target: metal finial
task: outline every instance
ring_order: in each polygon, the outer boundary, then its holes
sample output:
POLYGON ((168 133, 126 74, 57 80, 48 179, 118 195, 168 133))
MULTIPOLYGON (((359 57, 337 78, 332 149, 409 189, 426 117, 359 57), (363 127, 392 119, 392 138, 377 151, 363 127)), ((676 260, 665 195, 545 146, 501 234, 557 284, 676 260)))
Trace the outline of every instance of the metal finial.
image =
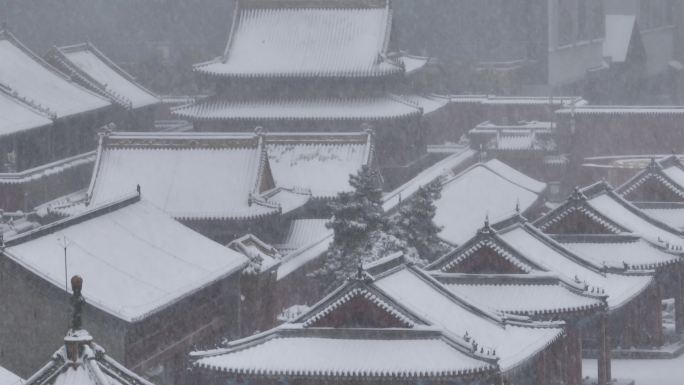
POLYGON ((73 292, 71 299, 72 310, 73 310, 72 314, 71 331, 82 330, 82 315, 83 307, 85 304, 85 300, 81 293, 82 286, 83 280, 80 276, 76 275, 71 278, 72 293, 73 292))

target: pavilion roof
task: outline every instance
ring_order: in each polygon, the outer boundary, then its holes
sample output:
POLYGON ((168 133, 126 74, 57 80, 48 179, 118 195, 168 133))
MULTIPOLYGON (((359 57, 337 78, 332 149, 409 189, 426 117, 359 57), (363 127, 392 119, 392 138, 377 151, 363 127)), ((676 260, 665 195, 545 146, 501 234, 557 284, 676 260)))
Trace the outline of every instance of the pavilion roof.
POLYGON ((109 99, 114 103, 130 109, 145 107, 160 103, 161 99, 136 81, 134 77, 125 71, 89 42, 75 45, 62 47, 55 47, 47 54, 46 58, 49 62, 83 86, 109 99))
POLYGON ((70 360, 66 346, 62 346, 54 353, 49 362, 27 380, 16 384, 31 385, 142 385, 154 385, 125 367, 108 355, 102 347, 95 343, 85 330, 79 330, 75 332, 70 331, 65 340, 72 338, 85 340, 78 348, 78 357, 70 360))
POLYGON ((241 0, 236 3, 229 39, 223 55, 211 61, 194 65, 195 71, 214 76, 239 77, 371 77, 405 73, 405 63, 387 58, 391 29, 392 11, 388 0, 370 1, 314 0, 302 1, 241 0))

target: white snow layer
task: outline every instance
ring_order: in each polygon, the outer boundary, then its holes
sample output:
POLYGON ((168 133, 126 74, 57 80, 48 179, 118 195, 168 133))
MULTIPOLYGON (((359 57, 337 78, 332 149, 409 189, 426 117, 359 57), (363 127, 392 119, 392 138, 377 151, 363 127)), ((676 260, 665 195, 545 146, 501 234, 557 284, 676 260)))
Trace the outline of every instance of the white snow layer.
POLYGON ((356 174, 363 165, 369 164, 369 142, 337 144, 333 142, 308 143, 304 142, 300 143, 275 142, 266 144, 269 162, 276 185, 280 187, 295 188, 304 188, 310 190, 313 197, 318 198, 333 198, 339 193, 353 190, 349 183, 350 175, 356 174))
POLYGON ((500 323, 493 319, 488 319, 476 313, 437 290, 424 280, 408 270, 405 269, 379 279, 375 284, 397 301, 415 313, 426 319, 432 324, 458 336, 470 335, 481 347, 494 349, 500 358, 499 365, 503 371, 507 371, 522 363, 532 355, 542 350, 563 333, 561 328, 540 328, 522 327, 509 325, 504 328, 500 323))
POLYGON ((23 384, 23 380, 20 377, 6 369, 1 366, 0 367, 0 385, 19 385, 23 384))
POLYGON ((83 294, 88 302, 127 321, 134 321, 182 297, 240 269, 248 261, 244 256, 217 243, 182 225, 147 202, 142 201, 67 227, 52 233, 7 248, 6 253, 13 259, 60 288, 64 288, 64 252, 61 239, 67 238, 67 276, 78 274, 84 278, 83 294))
POLYGON ((41 113, 26 104, 5 93, 0 90, 0 137, 6 135, 12 134, 29 129, 50 125, 53 121, 43 113, 41 113))
POLYGON ((643 237, 649 241, 660 245, 679 246, 684 247, 684 239, 662 227, 658 226, 625 207, 624 202, 619 202, 609 194, 602 194, 588 200, 588 203, 591 207, 621 226, 634 233, 643 237))
POLYGON ((388 63, 380 58, 385 51, 386 36, 389 30, 390 12, 387 8, 356 9, 352 8, 301 8, 297 9, 279 8, 245 8, 240 10, 224 55, 219 60, 197 65, 196 70, 219 75, 258 76, 318 75, 369 76, 400 71, 400 67, 388 63))
POLYGON ((202 358, 197 363, 201 366, 230 370, 239 373, 276 374, 295 374, 322 375, 336 373, 352 374, 368 376, 396 376, 421 374, 426 375, 444 374, 448 375, 468 370, 488 368, 488 364, 470 357, 454 348, 441 339, 364 339, 312 337, 280 337, 234 352, 202 358), (420 358, 430 357, 429 361, 420 358))
POLYGON ((546 185, 525 175, 497 160, 491 160, 483 164, 479 164, 472 167, 451 180, 446 182, 442 191, 442 197, 436 202, 437 210, 435 217, 435 222, 444 228, 439 236, 456 244, 460 244, 475 235, 476 231, 481 227, 487 214, 492 222, 514 213, 517 203, 522 213, 538 201, 546 185))
POLYGON ((131 102, 133 108, 137 108, 160 103, 159 99, 146 90, 125 77, 100 59, 97 55, 90 51, 85 49, 71 52, 64 52, 64 54, 71 62, 98 82, 106 87, 107 90, 125 98, 131 102))
POLYGON ((613 274, 602 274, 585 266, 565 255, 550 245, 555 241, 547 238, 548 242, 543 242, 534 236, 527 230, 520 227, 499 234, 508 244, 527 258, 547 271, 555 273, 570 281, 578 279, 591 287, 604 289, 607 296, 607 301, 610 309, 615 309, 621 306, 642 292, 653 280, 653 276, 646 275, 640 276, 628 276, 613 274))
POLYGON ((273 209, 255 204, 249 205, 249 196, 254 188, 260 160, 260 153, 257 147, 251 148, 198 148, 194 149, 184 148, 103 148, 95 178, 91 199, 93 204, 105 203, 134 192, 137 184, 141 185, 142 197, 176 218, 238 218, 270 213, 273 209))
POLYGON ((38 59, 32 57, 8 40, 0 40, 0 83, 8 85, 12 90, 17 92, 20 96, 28 99, 55 113, 58 117, 62 117, 102 108, 111 105, 108 101, 88 91, 69 81, 65 77, 58 75, 54 69, 38 59))

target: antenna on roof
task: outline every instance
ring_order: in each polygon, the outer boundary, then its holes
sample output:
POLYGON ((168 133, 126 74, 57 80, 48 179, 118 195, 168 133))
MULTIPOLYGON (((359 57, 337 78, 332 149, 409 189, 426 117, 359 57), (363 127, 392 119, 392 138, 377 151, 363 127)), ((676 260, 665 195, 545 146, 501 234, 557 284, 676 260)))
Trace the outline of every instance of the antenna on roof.
POLYGON ((64 255, 64 272, 65 286, 65 290, 68 294, 68 285, 67 278, 68 274, 67 267, 67 250, 70 243, 70 242, 65 235, 63 235, 57 239, 58 242, 63 249, 64 255))

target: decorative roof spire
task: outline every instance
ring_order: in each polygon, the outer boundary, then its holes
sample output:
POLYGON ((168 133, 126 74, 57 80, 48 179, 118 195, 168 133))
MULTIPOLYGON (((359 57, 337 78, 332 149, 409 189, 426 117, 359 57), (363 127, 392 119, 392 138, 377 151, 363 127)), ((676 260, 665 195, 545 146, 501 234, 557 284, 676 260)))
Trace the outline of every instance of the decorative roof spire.
POLYGON ((579 187, 580 186, 575 186, 573 192, 569 198, 569 200, 574 201, 581 201, 586 200, 586 196, 584 195, 579 187))
POLYGON ((83 280, 80 276, 76 275, 71 278, 72 293, 73 292, 71 299, 72 311, 71 331, 77 331, 82 329, 82 315, 83 307, 85 304, 85 300, 81 293, 82 288, 83 280))
POLYGON ((492 232, 492 227, 491 229, 489 218, 489 214, 487 213, 485 218, 483 227, 479 230, 479 233, 487 234, 492 232))
POLYGON ((363 280, 364 278, 364 271, 360 256, 357 259, 357 268, 356 279, 359 280, 363 280))

